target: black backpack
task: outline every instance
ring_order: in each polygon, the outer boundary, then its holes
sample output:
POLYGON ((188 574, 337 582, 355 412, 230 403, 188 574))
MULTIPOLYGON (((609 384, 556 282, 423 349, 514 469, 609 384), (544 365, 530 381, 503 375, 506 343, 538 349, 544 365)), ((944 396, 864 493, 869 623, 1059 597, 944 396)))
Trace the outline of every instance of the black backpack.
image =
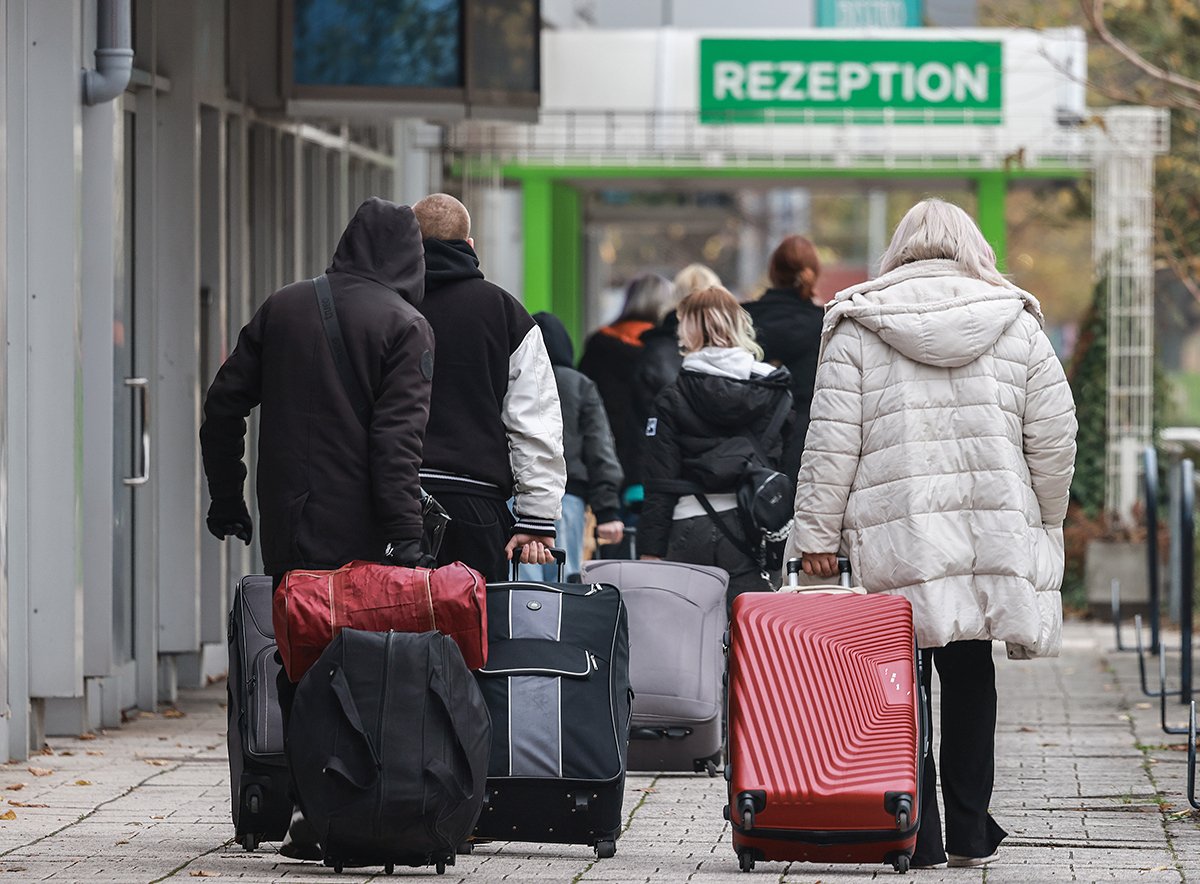
POLYGON ((764 569, 773 571, 782 567, 784 549, 794 513, 792 483, 786 475, 775 469, 767 453, 782 430, 792 404, 791 396, 783 396, 760 440, 735 435, 721 443, 704 456, 708 469, 691 469, 708 491, 734 491, 738 510, 748 542, 734 536, 712 507, 704 492, 694 492, 698 502, 732 544, 764 569))
POLYGON ((415 634, 344 629, 299 682, 289 725, 287 754, 300 806, 322 846, 325 864, 336 868, 379 864, 390 874, 394 865, 436 865, 440 874, 454 859, 457 848, 472 833, 483 803, 491 739, 491 721, 479 688, 453 639, 435 632, 415 634))

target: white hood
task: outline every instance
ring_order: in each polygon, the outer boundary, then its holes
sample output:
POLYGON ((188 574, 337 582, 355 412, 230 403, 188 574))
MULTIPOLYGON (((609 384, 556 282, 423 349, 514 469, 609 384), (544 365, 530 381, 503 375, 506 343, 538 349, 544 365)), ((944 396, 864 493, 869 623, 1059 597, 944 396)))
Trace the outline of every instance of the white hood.
POLYGON ((682 368, 712 375, 742 380, 749 379, 752 375, 766 376, 775 370, 773 366, 756 361, 750 352, 740 347, 722 348, 709 346, 688 354, 684 357, 682 368))
POLYGON ((904 265, 875 279, 839 292, 827 307, 822 332, 823 344, 842 319, 849 318, 879 335, 883 341, 910 359, 929 365, 945 367, 965 366, 990 349, 1022 312, 1029 311, 1042 325, 1043 317, 1036 297, 1012 285, 1002 286, 963 276, 959 265, 951 260, 926 260, 904 265))

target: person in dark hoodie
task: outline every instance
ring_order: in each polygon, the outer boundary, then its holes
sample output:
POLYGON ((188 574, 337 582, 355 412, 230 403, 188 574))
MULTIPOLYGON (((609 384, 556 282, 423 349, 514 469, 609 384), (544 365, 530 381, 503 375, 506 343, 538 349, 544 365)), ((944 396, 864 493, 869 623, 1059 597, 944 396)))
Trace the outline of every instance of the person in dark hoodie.
POLYGON ((617 454, 624 473, 623 505, 627 514, 637 513, 641 502, 640 454, 643 417, 637 409, 634 375, 643 346, 641 336, 658 323, 669 310, 675 299, 671 282, 658 274, 648 273, 637 276, 629 282, 620 316, 612 323, 597 330, 587 338, 578 368, 596 383, 614 433, 617 454))
POLYGON ((438 556, 439 565, 459 560, 481 572, 487 581, 505 580, 509 560, 519 553, 520 562, 549 564, 566 482, 562 418, 552 367, 538 326, 522 305, 508 292, 484 279, 470 236, 470 217, 465 206, 454 197, 440 192, 424 198, 413 206, 424 240, 426 268, 425 297, 420 306, 438 341, 438 356, 420 476, 423 487, 439 501, 451 517, 438 556), (515 498, 511 514, 506 503, 515 498))
POLYGON ((745 305, 755 325, 757 339, 763 350, 765 361, 786 367, 790 370, 795 422, 780 469, 794 482, 798 473, 809 421, 809 413, 813 395, 824 310, 814 300, 814 292, 821 268, 815 245, 805 237, 795 235, 784 238, 772 254, 769 264, 770 289, 757 300, 745 305))
MULTIPOLYGON (((372 197, 363 203, 345 229, 326 274, 352 380, 360 389, 353 394, 342 381, 325 331, 314 279, 295 282, 270 295, 240 333, 236 346, 222 365, 206 395, 199 441, 211 497, 206 526, 220 540, 232 535, 250 544, 254 527, 244 499, 246 418, 256 406, 260 408, 257 484, 262 560, 277 589, 286 571, 294 569, 334 569, 356 558, 409 566, 431 563, 421 550, 422 518, 418 472, 432 388, 435 336, 417 309, 423 294, 425 269, 419 229, 412 209, 372 197), (370 413, 355 412, 355 397, 365 400, 370 413)), ((281 853, 300 859, 321 858, 312 833, 297 811, 281 853)), ((286 729, 295 687, 281 670, 277 686, 286 729)))
MULTIPOLYGON (((615 441, 595 383, 574 368, 573 346, 564 324, 552 313, 540 312, 533 316, 541 330, 552 365, 562 408, 567 479, 561 518, 557 524, 558 542, 566 550, 566 573, 568 578, 581 572, 583 554, 585 506, 590 506, 597 522, 597 536, 601 543, 613 544, 621 542, 624 530, 619 511, 619 492, 622 485, 622 470, 615 452, 615 441)), ((552 566, 547 565, 537 579, 553 579, 552 566)))
POLYGON ((744 591, 770 591, 773 584, 756 557, 737 508, 736 489, 737 476, 726 476, 717 453, 724 442, 739 436, 748 438, 777 464, 787 435, 786 421, 778 432, 769 432, 778 415, 787 413, 791 403, 789 371, 762 363, 749 315, 726 289, 715 287, 685 297, 677 309, 680 318, 679 339, 685 354, 680 376, 659 395, 645 429, 646 445, 643 468, 646 496, 639 526, 640 557, 718 566, 730 573, 728 601, 744 591))
MULTIPOLYGON (((658 324, 641 335, 643 347, 634 372, 634 396, 639 430, 644 426, 659 393, 677 378, 683 362, 678 336, 679 321, 677 313, 674 306, 658 324)), ((715 272, 705 265, 694 262, 678 272, 673 281, 675 304, 694 292, 721 285, 721 281, 715 272)))

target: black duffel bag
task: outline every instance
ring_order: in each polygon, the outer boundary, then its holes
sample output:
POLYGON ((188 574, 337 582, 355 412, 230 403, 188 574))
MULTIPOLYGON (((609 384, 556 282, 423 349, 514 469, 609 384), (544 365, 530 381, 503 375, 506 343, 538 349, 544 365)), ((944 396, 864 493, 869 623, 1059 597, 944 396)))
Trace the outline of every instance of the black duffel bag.
POLYGON ((484 798, 491 737, 491 721, 478 686, 453 640, 436 632, 413 634, 343 629, 299 683, 290 720, 287 753, 301 810, 316 831, 326 865, 340 871, 344 867, 382 865, 389 874, 395 865, 435 865, 441 874, 474 829, 484 798))

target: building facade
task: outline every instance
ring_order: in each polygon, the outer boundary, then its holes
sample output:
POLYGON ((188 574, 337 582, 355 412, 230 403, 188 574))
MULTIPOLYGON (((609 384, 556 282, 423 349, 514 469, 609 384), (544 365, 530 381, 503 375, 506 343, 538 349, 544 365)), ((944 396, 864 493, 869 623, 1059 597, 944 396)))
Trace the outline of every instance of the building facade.
MULTIPOLYGON (((263 60, 280 41, 279 4, 220 0, 0 0, 0 324, 6 345, 0 367, 0 661, 0 739, 10 757, 22 758, 48 734, 75 734, 120 723, 123 710, 171 701, 178 687, 201 684, 225 670, 225 623, 233 579, 257 568, 255 549, 214 540, 202 526, 208 504, 197 442, 203 394, 241 327, 265 297, 282 284, 324 271, 345 221, 369 194, 410 200, 429 188, 427 155, 410 148, 411 124, 390 114, 361 115, 354 121, 297 119, 279 102, 264 101, 263 60), (114 99, 88 104, 82 84, 120 15, 130 16, 133 70, 114 99)), ((254 513, 252 472, 246 488, 254 513)))

